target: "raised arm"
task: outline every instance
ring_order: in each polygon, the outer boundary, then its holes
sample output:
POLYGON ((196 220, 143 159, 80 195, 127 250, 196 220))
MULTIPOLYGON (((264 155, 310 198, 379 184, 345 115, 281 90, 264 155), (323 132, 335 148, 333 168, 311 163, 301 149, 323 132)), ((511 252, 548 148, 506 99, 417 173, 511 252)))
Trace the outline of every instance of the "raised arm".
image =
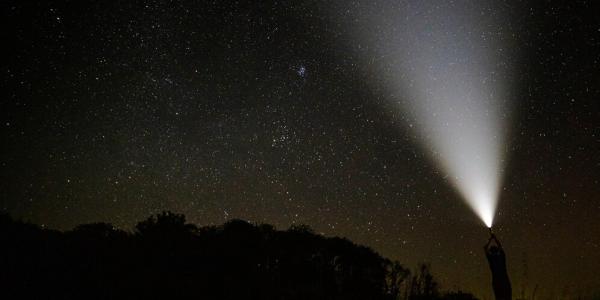
POLYGON ((502 246, 500 242, 495 235, 492 235, 492 237, 494 240, 497 246, 501 249, 502 249, 502 246))
POLYGON ((484 246, 484 250, 487 254, 491 241, 493 240, 493 236, 489 238, 487 242, 484 246))

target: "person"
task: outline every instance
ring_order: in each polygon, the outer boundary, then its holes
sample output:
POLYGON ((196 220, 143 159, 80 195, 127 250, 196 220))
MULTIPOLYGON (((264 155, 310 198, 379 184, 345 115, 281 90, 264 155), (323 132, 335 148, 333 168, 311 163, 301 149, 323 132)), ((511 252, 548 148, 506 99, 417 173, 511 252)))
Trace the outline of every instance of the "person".
POLYGON ((495 297, 496 300, 512 300, 512 290, 507 271, 505 254, 500 242, 492 232, 487 244, 484 247, 485 252, 490 268, 492 275, 492 284, 495 297))

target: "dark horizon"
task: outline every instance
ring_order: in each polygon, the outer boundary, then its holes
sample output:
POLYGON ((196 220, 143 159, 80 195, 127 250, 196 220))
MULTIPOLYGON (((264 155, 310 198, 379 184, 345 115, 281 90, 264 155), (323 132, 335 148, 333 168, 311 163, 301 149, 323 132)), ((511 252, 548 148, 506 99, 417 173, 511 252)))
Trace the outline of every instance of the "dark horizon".
MULTIPOLYGON (((447 174, 430 160, 411 121, 393 102, 410 96, 409 91, 397 91, 392 95, 363 56, 377 50, 354 38, 348 27, 353 18, 369 17, 360 2, 298 1, 181 2, 135 1, 112 3, 89 1, 3 1, 0 5, 6 26, 2 33, 6 51, 1 81, 5 92, 0 106, 2 146, 0 150, 0 212, 50 228, 69 230, 80 224, 107 222, 121 228, 133 228, 137 221, 165 210, 185 214, 189 222, 202 226, 240 219, 287 228, 294 224, 306 224, 322 235, 343 237, 409 267, 427 260, 445 289, 460 288, 484 299, 492 296, 488 266, 482 248, 488 237, 487 228, 463 201, 447 174)), ((478 11, 483 17, 511 16, 485 35, 511 41, 507 56, 514 68, 512 110, 505 149, 505 167, 494 227, 505 248, 514 298, 538 285, 539 295, 590 295, 600 288, 600 199, 600 28, 593 4, 581 1, 551 1, 543 2, 499 2, 497 11, 478 11)), ((436 23, 431 14, 421 17, 436 23)), ((446 5, 465 5, 469 2, 455 2, 446 5)))
POLYGON ((473 295, 460 289, 443 291, 429 264, 421 263, 412 270, 398 262, 383 257, 372 249, 342 238, 317 235, 308 225, 295 225, 286 230, 278 230, 270 224, 252 224, 246 221, 233 219, 221 225, 200 227, 186 222, 185 215, 168 212, 161 212, 137 223, 132 231, 122 231, 107 223, 82 224, 69 231, 53 231, 0 214, 0 240, 4 245, 0 250, 0 255, 7 259, 0 261, 1 295, 11 298, 110 299, 191 299, 290 299, 431 300, 477 300, 473 295))

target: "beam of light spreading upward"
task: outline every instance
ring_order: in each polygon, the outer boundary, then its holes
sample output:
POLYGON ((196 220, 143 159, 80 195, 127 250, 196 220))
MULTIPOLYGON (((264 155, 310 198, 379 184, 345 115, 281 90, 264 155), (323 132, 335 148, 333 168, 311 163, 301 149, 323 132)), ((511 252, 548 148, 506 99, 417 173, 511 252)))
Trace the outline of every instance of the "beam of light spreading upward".
POLYGON ((495 2, 473 1, 375 1, 354 2, 353 7, 345 7, 344 14, 352 16, 351 26, 361 55, 379 76, 379 80, 388 91, 389 99, 402 110, 407 124, 414 129, 433 160, 438 164, 467 203, 488 227, 492 226, 498 199, 502 175, 510 87, 507 79, 511 74, 510 34, 505 14, 507 7, 496 7, 495 2))

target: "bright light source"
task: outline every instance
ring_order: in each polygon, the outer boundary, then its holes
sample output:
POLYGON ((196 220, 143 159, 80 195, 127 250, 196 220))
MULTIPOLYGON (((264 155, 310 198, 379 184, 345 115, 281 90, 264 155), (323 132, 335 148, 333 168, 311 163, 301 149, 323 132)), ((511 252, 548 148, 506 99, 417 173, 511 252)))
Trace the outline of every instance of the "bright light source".
POLYGON ((381 77, 393 103, 404 111, 403 117, 416 130, 424 148, 449 177, 449 181, 455 186, 467 203, 488 227, 492 226, 497 204, 503 168, 509 93, 508 77, 511 73, 508 34, 503 23, 502 7, 496 7, 496 2, 473 1, 469 2, 433 1, 396 1, 374 0, 355 3, 352 8, 341 8, 345 13, 354 12, 352 26, 361 46, 358 50, 381 77))

